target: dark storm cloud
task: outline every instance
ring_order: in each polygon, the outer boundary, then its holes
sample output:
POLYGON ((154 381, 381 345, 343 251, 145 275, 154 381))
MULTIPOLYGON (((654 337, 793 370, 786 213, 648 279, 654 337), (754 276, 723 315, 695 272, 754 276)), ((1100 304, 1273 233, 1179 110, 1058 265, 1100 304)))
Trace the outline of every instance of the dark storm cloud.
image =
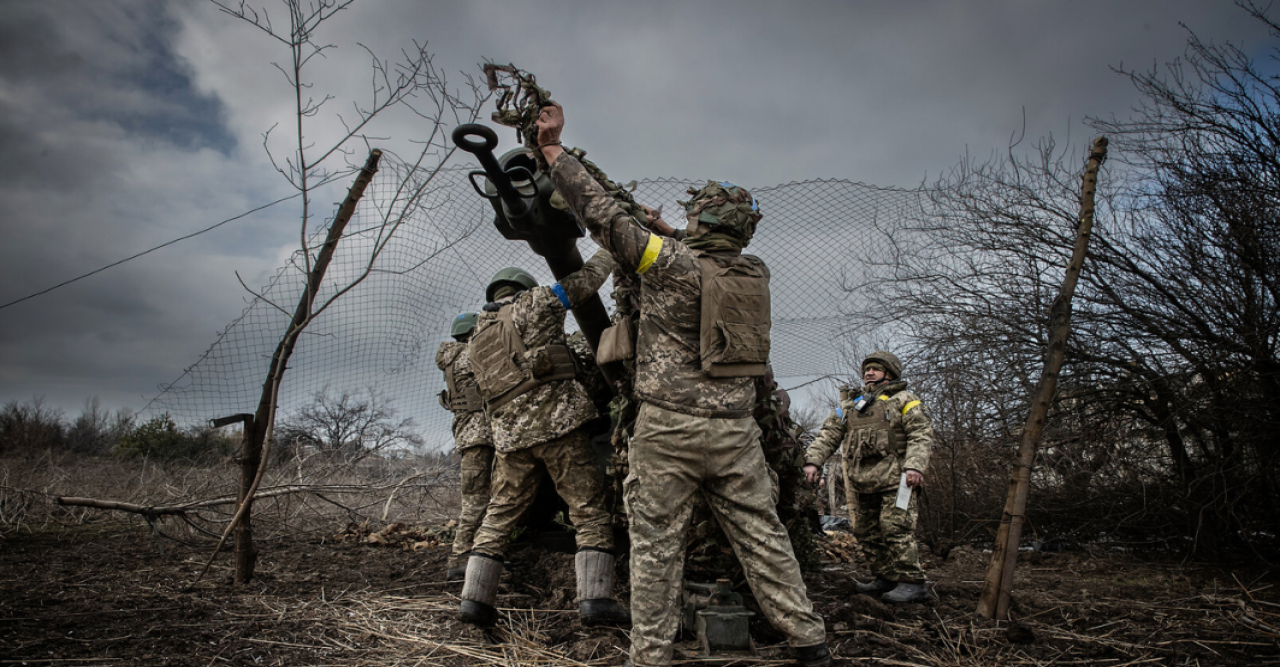
MULTIPOLYGON (((328 25, 322 39, 342 45, 317 65, 317 90, 356 91, 368 85, 368 62, 356 41, 389 58, 414 41, 428 41, 438 66, 456 82, 485 58, 531 69, 568 109, 567 142, 585 148, 614 178, 717 177, 760 187, 809 178, 835 178, 910 187, 951 167, 967 151, 980 156, 1003 150, 1025 121, 1030 140, 1051 132, 1077 146, 1087 141, 1084 115, 1126 115, 1138 96, 1112 66, 1148 67, 1180 55, 1187 36, 1179 20, 1210 40, 1232 39, 1257 54, 1267 33, 1230 3, 1189 0, 1054 3, 986 2, 547 2, 381 0, 356 3, 328 25)), ((261 151, 262 134, 275 123, 289 123, 291 102, 272 63, 283 59, 276 45, 253 28, 219 13, 211 3, 120 0, 113 2, 5 2, 0 10, 0 304, 290 194, 261 151)), ((245 220, 0 313, 0 401, 43 393, 72 409, 94 393, 109 405, 132 404, 193 361, 244 305, 235 270, 251 285, 263 284, 297 241, 295 207, 245 220)), ((425 132, 420 119, 407 119, 386 133, 413 140, 425 132)), ((324 208, 341 196, 326 192, 315 201, 324 208)), ((513 132, 503 131, 504 147, 514 144, 513 132)), ((386 148, 408 153, 404 141, 386 148)))
MULTIPOLYGON (((1 304, 29 294, 246 210, 245 191, 259 190, 252 185, 224 191, 216 184, 254 173, 226 159, 237 143, 222 123, 223 108, 219 99, 201 94, 191 85, 190 66, 172 49, 171 38, 179 28, 166 12, 166 3, 145 1, 109 3, 0 3, 0 226, 1 304)), ((0 310, 0 400, 46 395, 53 405, 75 406, 91 395, 102 395, 105 403, 140 405, 139 396, 152 394, 159 382, 177 375, 239 308, 232 269, 244 269, 251 279, 265 270, 244 259, 245 254, 274 265, 276 252, 272 232, 259 228, 248 243, 235 232, 206 238, 112 270, 43 297, 0 310), (228 257, 220 251, 234 241, 242 248, 228 257)), ((269 198, 258 193, 254 206, 269 198)))

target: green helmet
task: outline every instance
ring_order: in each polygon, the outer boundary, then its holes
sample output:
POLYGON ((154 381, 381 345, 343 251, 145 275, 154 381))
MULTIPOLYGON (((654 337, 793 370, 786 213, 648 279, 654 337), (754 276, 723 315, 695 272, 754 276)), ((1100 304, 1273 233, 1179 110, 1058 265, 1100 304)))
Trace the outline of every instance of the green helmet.
POLYGON ((451 328, 451 336, 456 340, 461 340, 472 332, 477 324, 478 316, 477 312, 465 312, 460 314, 453 320, 451 328))
POLYGON ((887 351, 880 350, 873 352, 865 358, 862 363, 861 371, 865 372, 866 366, 872 362, 876 362, 885 368, 887 376, 891 379, 900 379, 902 376, 902 365, 899 359, 893 354, 887 351))
POLYGON ((762 216, 758 203, 748 190, 729 182, 707 181, 707 185, 700 189, 689 188, 687 192, 691 195, 690 201, 680 202, 685 208, 686 216, 696 216, 698 222, 728 233, 742 241, 744 248, 753 236, 757 225, 762 216))
POLYGON ((538 282, 533 276, 524 270, 516 267, 508 267, 498 271, 491 279, 486 290, 486 299, 491 302, 495 300, 494 295, 498 288, 506 284, 512 285, 518 290, 526 290, 537 286, 538 282))

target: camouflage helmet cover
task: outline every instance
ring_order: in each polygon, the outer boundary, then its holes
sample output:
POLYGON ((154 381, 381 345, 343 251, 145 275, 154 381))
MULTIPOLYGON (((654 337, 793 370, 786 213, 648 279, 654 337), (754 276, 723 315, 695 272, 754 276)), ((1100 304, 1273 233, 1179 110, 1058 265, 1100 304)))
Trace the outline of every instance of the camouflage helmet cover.
POLYGON ((452 322, 451 331, 451 336, 456 340, 460 340, 472 332, 478 320, 478 314, 475 312, 464 312, 455 317, 452 322))
POLYGON ((885 368, 888 376, 892 379, 901 379, 903 370, 901 362, 895 355, 888 351, 880 350, 870 353, 862 362, 861 371, 865 372, 867 365, 873 362, 877 363, 885 368))
POLYGON ((507 267, 496 272, 490 280, 486 290, 486 299, 490 302, 494 301, 494 295, 498 288, 506 284, 510 284, 518 290, 526 290, 538 286, 538 281, 526 271, 517 267, 507 267))
POLYGON ((744 246, 750 241, 762 216, 758 203, 749 191, 732 183, 723 181, 707 181, 706 185, 700 189, 689 188, 690 200, 678 202, 685 207, 687 217, 696 218, 698 223, 717 228, 716 231, 723 231, 742 240, 744 246))

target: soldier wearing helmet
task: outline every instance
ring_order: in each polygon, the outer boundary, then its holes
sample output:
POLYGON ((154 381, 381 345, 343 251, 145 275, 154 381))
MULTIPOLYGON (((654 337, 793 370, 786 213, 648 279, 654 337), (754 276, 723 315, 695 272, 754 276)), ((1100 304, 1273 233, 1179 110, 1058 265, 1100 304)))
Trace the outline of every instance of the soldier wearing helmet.
POLYGON ((866 357, 861 365, 864 385, 858 394, 842 387, 839 407, 828 417, 806 455, 805 473, 811 483, 817 483, 821 467, 837 448, 844 447, 843 470, 847 483, 848 505, 854 514, 854 532, 875 581, 857 584, 858 591, 869 594, 881 593, 881 599, 891 602, 923 601, 928 597, 914 533, 918 516, 916 488, 923 486, 933 440, 932 423, 917 395, 907 390, 900 360, 888 351, 876 351, 866 357), (905 484, 911 497, 905 509, 898 506, 899 486, 905 484))
POLYGON ((441 406, 454 413, 452 429, 456 448, 461 458, 461 509, 451 555, 447 561, 446 581, 461 581, 465 575, 466 558, 471 549, 473 538, 482 521, 489 502, 491 471, 494 454, 492 438, 482 399, 471 367, 467 343, 479 317, 477 313, 467 312, 454 317, 451 326, 451 337, 455 340, 442 342, 436 357, 437 366, 445 375, 446 389, 440 393, 441 406))
POLYGON ((566 501, 578 548, 576 562, 580 612, 586 622, 622 623, 630 620, 627 611, 613 599, 615 561, 611 517, 605 507, 604 479, 584 427, 599 414, 580 381, 564 329, 566 311, 597 292, 614 266, 609 254, 600 250, 578 271, 552 286, 540 286, 530 274, 516 267, 497 271, 486 288, 486 303, 468 345, 469 358, 488 415, 495 449, 491 499, 468 558, 459 616, 462 620, 482 626, 492 625, 498 617, 495 602, 506 543, 517 522, 534 500, 544 467, 559 495, 566 501))
POLYGON ((737 552, 756 597, 771 624, 786 635, 801 664, 813 667, 831 664, 822 618, 813 611, 785 528, 778 518, 758 427, 752 415, 756 395, 753 379, 765 372, 768 359, 770 318, 767 266, 757 258, 743 254, 762 215, 748 190, 727 182, 709 181, 684 203, 688 228, 684 240, 649 232, 624 211, 590 175, 578 159, 562 150, 559 140, 564 121, 559 105, 544 106, 537 122, 537 141, 558 190, 597 243, 611 253, 621 268, 639 276, 638 318, 633 393, 641 402, 629 447, 629 472, 624 483, 631 542, 632 664, 667 665, 672 661, 684 564, 684 543, 695 494, 701 492, 737 552))

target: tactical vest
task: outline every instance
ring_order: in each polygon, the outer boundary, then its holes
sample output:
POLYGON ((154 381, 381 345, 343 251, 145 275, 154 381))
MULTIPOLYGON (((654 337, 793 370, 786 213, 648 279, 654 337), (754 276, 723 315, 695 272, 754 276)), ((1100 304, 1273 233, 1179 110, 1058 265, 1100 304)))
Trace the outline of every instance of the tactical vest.
POLYGON ((483 411, 484 403, 474 376, 460 377, 457 371, 457 356, 454 361, 448 364, 444 370, 446 384, 447 388, 440 393, 440 403, 446 409, 456 413, 469 413, 483 411))
POLYGON ((715 258, 696 251, 701 273, 701 299, 700 352, 702 371, 711 377, 740 377, 765 375, 770 351, 771 306, 768 273, 763 262, 754 256, 747 255, 728 258, 715 258))
POLYGON ((888 396, 882 395, 873 400, 861 413, 853 408, 852 400, 841 405, 841 415, 845 421, 846 427, 844 450, 849 459, 854 461, 901 455, 905 454, 906 435, 900 420, 894 422, 892 413, 887 409, 890 403, 888 396))
POLYGON ((525 345, 512 320, 512 312, 508 304, 500 308, 493 323, 476 331, 470 342, 471 363, 480 393, 490 410, 495 410, 505 405, 515 398, 547 382, 574 379, 577 373, 570 348, 563 344, 549 344, 529 350, 525 345))

